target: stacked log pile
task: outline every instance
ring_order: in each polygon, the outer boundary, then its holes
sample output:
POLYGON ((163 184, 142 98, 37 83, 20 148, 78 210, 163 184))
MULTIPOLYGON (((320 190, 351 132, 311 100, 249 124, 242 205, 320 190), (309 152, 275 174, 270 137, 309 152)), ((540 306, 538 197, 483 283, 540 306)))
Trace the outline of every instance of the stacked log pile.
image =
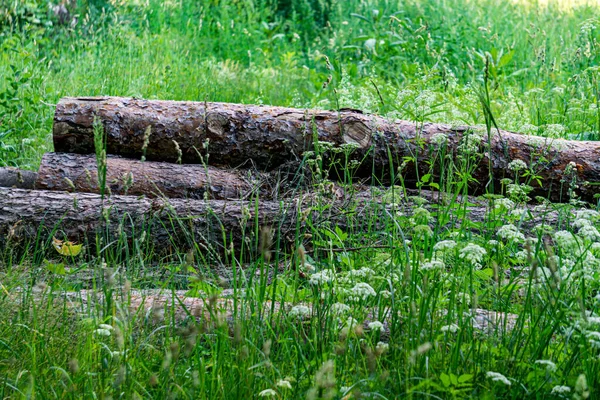
MULTIPOLYGON (((511 161, 520 159, 533 168, 532 196, 542 196, 552 201, 567 201, 569 189, 583 200, 596 203, 596 186, 600 181, 600 143, 548 139, 495 130, 490 137, 475 128, 389 120, 355 110, 324 111, 221 103, 160 101, 109 97, 95 98, 63 98, 56 107, 53 130, 55 152, 44 155, 39 172, 0 169, 0 212, 0 245, 54 236, 92 243, 94 234, 104 232, 107 243, 137 237, 147 229, 153 242, 164 249, 199 246, 223 254, 249 243, 260 247, 260 228, 267 227, 285 241, 297 245, 302 239, 301 227, 306 223, 344 226, 347 213, 371 217, 385 213, 386 204, 373 204, 365 193, 350 201, 344 190, 334 189, 326 209, 314 195, 299 196, 293 191, 297 184, 281 185, 292 171, 299 171, 308 156, 317 152, 326 163, 353 164, 353 177, 372 185, 391 185, 401 183, 407 187, 417 187, 425 174, 431 183, 442 174, 439 163, 426 162, 442 153, 457 160, 470 157, 467 148, 481 155, 470 159, 473 164, 469 192, 477 195, 502 186, 502 179, 516 177, 508 168, 511 161), (103 149, 97 149, 94 143, 103 143, 103 149)), ((483 218, 485 205, 473 207, 471 219, 483 218)), ((335 167, 330 178, 339 178, 343 174, 335 167)))

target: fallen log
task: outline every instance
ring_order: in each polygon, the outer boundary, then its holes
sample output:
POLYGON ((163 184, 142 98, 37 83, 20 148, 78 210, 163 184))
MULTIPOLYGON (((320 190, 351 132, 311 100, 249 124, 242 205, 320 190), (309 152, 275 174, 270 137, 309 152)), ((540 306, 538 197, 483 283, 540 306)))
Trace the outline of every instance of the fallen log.
MULTIPOLYGON (((347 226, 349 210, 347 202, 338 202, 313 209, 314 202, 312 198, 291 200, 286 203, 274 201, 216 200, 170 199, 114 195, 103 199, 99 194, 0 188, 0 250, 26 245, 50 243, 52 238, 74 241, 92 246, 96 246, 98 237, 104 238, 103 246, 110 244, 125 246, 135 241, 149 245, 154 252, 162 254, 193 249, 197 246, 209 255, 218 255, 233 250, 238 257, 242 251, 246 259, 250 253, 256 255, 260 245, 265 251, 263 240, 286 249, 306 232, 306 220, 313 226, 324 224, 337 224, 341 227, 347 226)), ((353 212, 372 213, 367 206, 353 212)))
POLYGON ((542 196, 554 201, 567 201, 569 186, 584 200, 594 202, 600 180, 600 142, 581 142, 522 135, 495 129, 488 144, 487 135, 477 128, 430 123, 423 124, 396 120, 392 122, 376 115, 367 115, 355 110, 326 111, 220 103, 164 101, 109 97, 93 98, 64 98, 57 104, 53 132, 55 150, 61 152, 94 153, 94 117, 101 121, 107 136, 107 153, 137 158, 145 154, 148 159, 173 162, 180 157, 186 164, 206 161, 210 164, 229 167, 244 164, 251 160, 260 169, 271 169, 289 161, 301 159, 308 150, 315 150, 315 140, 330 143, 337 147, 347 144, 356 147, 347 159, 361 162, 354 174, 373 178, 373 182, 389 182, 400 178, 409 187, 417 186, 422 176, 437 177, 441 171, 439 164, 430 165, 443 140, 445 152, 453 155, 455 162, 459 157, 468 158, 477 153, 469 184, 475 195, 492 189, 489 180, 491 166, 493 189, 498 193, 503 177, 515 179, 515 173, 508 169, 511 160, 522 160, 538 178, 529 182, 534 189, 530 196, 542 196), (396 168, 403 165, 399 175, 396 168))
MULTIPOLYGON (((106 192, 110 194, 137 195, 145 195, 149 197, 187 198, 194 199, 226 199, 249 198, 253 193, 260 194, 262 199, 271 195, 265 188, 266 177, 255 173, 245 176, 241 172, 194 164, 180 165, 171 163, 142 161, 112 156, 106 156, 106 192)), ((35 182, 35 189, 96 193, 100 193, 96 156, 67 153, 46 153, 43 157, 35 182)))
POLYGON ((33 189, 35 181, 37 178, 37 174, 35 171, 23 170, 15 168, 10 167, 6 168, 0 168, 0 187, 9 187, 27 189, 33 189))
MULTIPOLYGON (((348 233, 368 232, 373 235, 380 231, 391 232, 399 225, 395 218, 408 218, 417 207, 411 198, 399 198, 391 202, 383 197, 373 197, 369 192, 359 193, 351 200, 323 199, 311 195, 282 202, 270 201, 169 199, 114 195, 104 199, 95 194, 0 188, 0 250, 23 246, 49 244, 53 238, 75 241, 92 246, 126 246, 136 243, 161 254, 186 251, 197 247, 208 255, 217 257, 231 251, 245 259, 264 252, 267 247, 275 251, 291 249, 305 239, 305 234, 313 235, 337 227, 348 233)), ((451 229, 466 222, 469 229, 489 218, 487 206, 475 199, 459 213, 455 208, 440 212, 441 229, 451 229)), ((531 207, 524 210, 519 223, 523 231, 529 231, 535 224, 544 223, 551 226, 557 223, 559 211, 551 209, 535 209, 531 207)), ((434 214, 445 206, 432 203, 430 209, 434 214)), ((431 201, 438 195, 429 191, 431 201)), ((423 195, 417 202, 426 201, 423 195)), ((484 230, 487 224, 481 224, 484 230)))

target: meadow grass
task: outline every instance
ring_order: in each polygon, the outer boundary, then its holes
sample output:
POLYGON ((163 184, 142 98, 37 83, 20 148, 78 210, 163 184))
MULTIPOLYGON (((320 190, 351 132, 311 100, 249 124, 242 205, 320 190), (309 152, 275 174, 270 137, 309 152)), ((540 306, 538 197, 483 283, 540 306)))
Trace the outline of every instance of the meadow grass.
MULTIPOLYGON (((393 189, 380 189, 370 213, 353 216, 354 200, 349 201, 345 228, 303 221, 296 233, 296 246, 271 254, 261 242, 283 240, 276 230, 271 240, 258 220, 248 220, 248 240, 230 256, 216 259, 190 236, 190 246, 165 253, 151 245, 152 229, 113 241, 98 234, 99 247, 88 244, 81 256, 61 258, 46 241, 34 239, 26 250, 16 245, 0 250, 0 391, 2 398, 264 398, 595 398, 600 392, 600 216, 597 205, 583 204, 574 197, 564 204, 550 204, 527 197, 527 165, 511 164, 514 180, 507 181, 502 195, 480 199, 486 212, 480 222, 469 218, 467 191, 470 170, 481 157, 481 148, 448 158, 441 140, 431 159, 418 158, 417 162, 440 163, 446 173, 434 184, 449 193, 449 201, 439 202, 403 187, 401 172, 393 189), (139 307, 139 297, 155 295, 158 290, 174 306, 139 307), (198 299, 202 307, 192 307, 178 296, 183 293, 198 299), (547 214, 547 223, 531 222, 547 214)), ((547 137, 600 138, 597 8, 586 3, 471 1, 287 1, 89 1, 76 4, 64 25, 40 2, 4 2, 0 9, 0 164, 35 169, 45 151, 51 150, 52 105, 62 96, 114 95, 177 100, 221 101, 335 109, 349 107, 419 122, 430 121, 498 127, 547 137)), ((349 186, 354 167, 346 163, 326 165, 319 142, 305 161, 310 191, 318 195, 314 212, 325 215, 332 197, 326 171, 335 168, 349 186)), ((171 223, 187 236, 185 224, 174 217, 171 223)))

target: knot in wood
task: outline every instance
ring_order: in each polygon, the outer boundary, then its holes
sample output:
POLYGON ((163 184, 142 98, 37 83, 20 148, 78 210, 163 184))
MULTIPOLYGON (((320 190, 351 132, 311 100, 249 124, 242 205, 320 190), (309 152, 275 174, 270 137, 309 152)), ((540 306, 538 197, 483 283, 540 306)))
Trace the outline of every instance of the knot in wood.
POLYGON ((357 144, 360 148, 364 149, 369 147, 371 143, 372 129, 368 126, 361 120, 353 117, 349 117, 342 120, 342 127, 343 139, 344 143, 357 144))

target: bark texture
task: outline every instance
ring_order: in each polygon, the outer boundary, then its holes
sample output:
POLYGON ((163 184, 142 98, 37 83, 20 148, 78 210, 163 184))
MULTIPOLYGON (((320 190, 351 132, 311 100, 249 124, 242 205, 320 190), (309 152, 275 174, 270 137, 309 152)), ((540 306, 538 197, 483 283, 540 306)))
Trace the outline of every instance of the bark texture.
POLYGON ((417 185, 418 177, 432 172, 434 177, 440 173, 440 166, 435 162, 431 172, 427 161, 432 161, 439 148, 434 138, 437 133, 447 136, 446 153, 452 154, 455 160, 466 157, 464 149, 474 146, 474 153, 484 154, 475 158, 470 185, 474 193, 481 193, 491 187, 488 181, 490 166, 494 177, 493 187, 497 193, 502 178, 516 176, 507 167, 512 160, 521 160, 531 166, 542 183, 530 182, 534 189, 530 196, 540 195, 555 201, 566 201, 569 184, 575 179, 578 185, 575 192, 585 200, 593 202, 600 183, 600 142, 571 141, 522 135, 505 131, 494 131, 489 147, 487 136, 475 128, 430 123, 420 124, 399 120, 393 121, 353 110, 327 111, 220 103, 162 101, 109 97, 96 98, 64 98, 57 105, 53 129, 55 150, 61 152, 94 153, 93 126, 94 115, 102 122, 107 136, 108 153, 139 158, 144 152, 144 133, 149 126, 151 132, 146 152, 148 159, 173 162, 179 157, 177 148, 181 149, 183 162, 196 163, 209 155, 208 162, 214 165, 231 167, 251 162, 262 169, 270 169, 292 160, 300 159, 307 150, 314 150, 315 139, 338 146, 349 144, 356 146, 349 159, 362 162, 356 171, 357 176, 368 176, 379 182, 389 182, 399 165, 405 164, 400 174, 408 187, 417 185), (572 174, 564 174, 570 162, 573 166, 572 174))
MULTIPOLYGON (((262 178, 256 174, 244 176, 241 172, 227 171, 215 167, 193 164, 181 165, 170 163, 133 160, 109 155, 106 160, 106 191, 111 194, 145 195, 149 197, 158 197, 204 199, 236 199, 250 197, 254 191, 260 192, 262 178)), ((43 157, 35 185, 37 189, 82 192, 91 193, 99 193, 97 162, 95 155, 84 155, 68 153, 46 153, 43 157)), ((263 199, 267 195, 266 191, 262 191, 263 199)))
MULTIPOLYGON (((103 246, 129 245, 134 242, 141 246, 147 246, 157 253, 169 253, 176 249, 183 252, 198 245, 209 255, 223 254, 232 247, 237 257, 244 248, 244 258, 258 254, 261 247, 259 236, 272 235, 272 250, 284 249, 304 238, 305 233, 315 234, 322 229, 333 229, 337 226, 349 233, 370 232, 373 236, 379 231, 388 232, 406 221, 416 207, 410 197, 393 200, 385 195, 373 197, 370 192, 361 192, 349 199, 344 199, 344 195, 335 196, 328 200, 310 195, 285 202, 232 200, 150 199, 142 197, 114 195, 103 201, 100 195, 95 194, 0 188, 0 249, 10 249, 16 246, 49 243, 52 236, 95 246, 97 235, 104 238, 103 246)), ((487 204, 469 197, 465 213, 457 212, 455 208, 444 209, 445 202, 440 200, 439 192, 422 192, 419 203, 429 200, 431 213, 440 212, 442 229, 450 229, 459 225, 476 226, 487 219, 487 204)), ((538 223, 552 225, 568 219, 560 209, 532 208, 524 210, 519 225, 525 233, 538 223)), ((409 239, 410 230, 405 233, 409 239)), ((310 240, 305 245, 310 248, 310 240)))
POLYGON ((0 168, 0 187, 9 187, 27 189, 33 189, 35 181, 37 177, 37 173, 33 171, 26 170, 22 170, 15 168, 0 168))
MULTIPOLYGON (((0 188, 0 248, 12 248, 14 243, 31 244, 37 241, 48 241, 53 236, 90 245, 96 244, 96 234, 104 238, 104 244, 130 243, 135 240, 152 245, 153 251, 160 253, 169 253, 175 248, 185 251, 198 245, 209 254, 222 254, 231 247, 239 257, 242 246, 246 255, 256 253, 261 244, 258 237, 263 230, 274 236, 273 245, 279 244, 283 248, 294 242, 297 234, 302 237, 307 219, 314 226, 325 224, 338 224, 342 227, 347 226, 347 202, 338 202, 327 206, 325 210, 313 208, 314 199, 298 199, 285 203, 270 201, 262 201, 258 204, 252 201, 235 200, 150 199, 143 197, 114 195, 102 201, 101 196, 96 194, 0 188)), ((373 212, 363 207, 359 212, 373 212)))

